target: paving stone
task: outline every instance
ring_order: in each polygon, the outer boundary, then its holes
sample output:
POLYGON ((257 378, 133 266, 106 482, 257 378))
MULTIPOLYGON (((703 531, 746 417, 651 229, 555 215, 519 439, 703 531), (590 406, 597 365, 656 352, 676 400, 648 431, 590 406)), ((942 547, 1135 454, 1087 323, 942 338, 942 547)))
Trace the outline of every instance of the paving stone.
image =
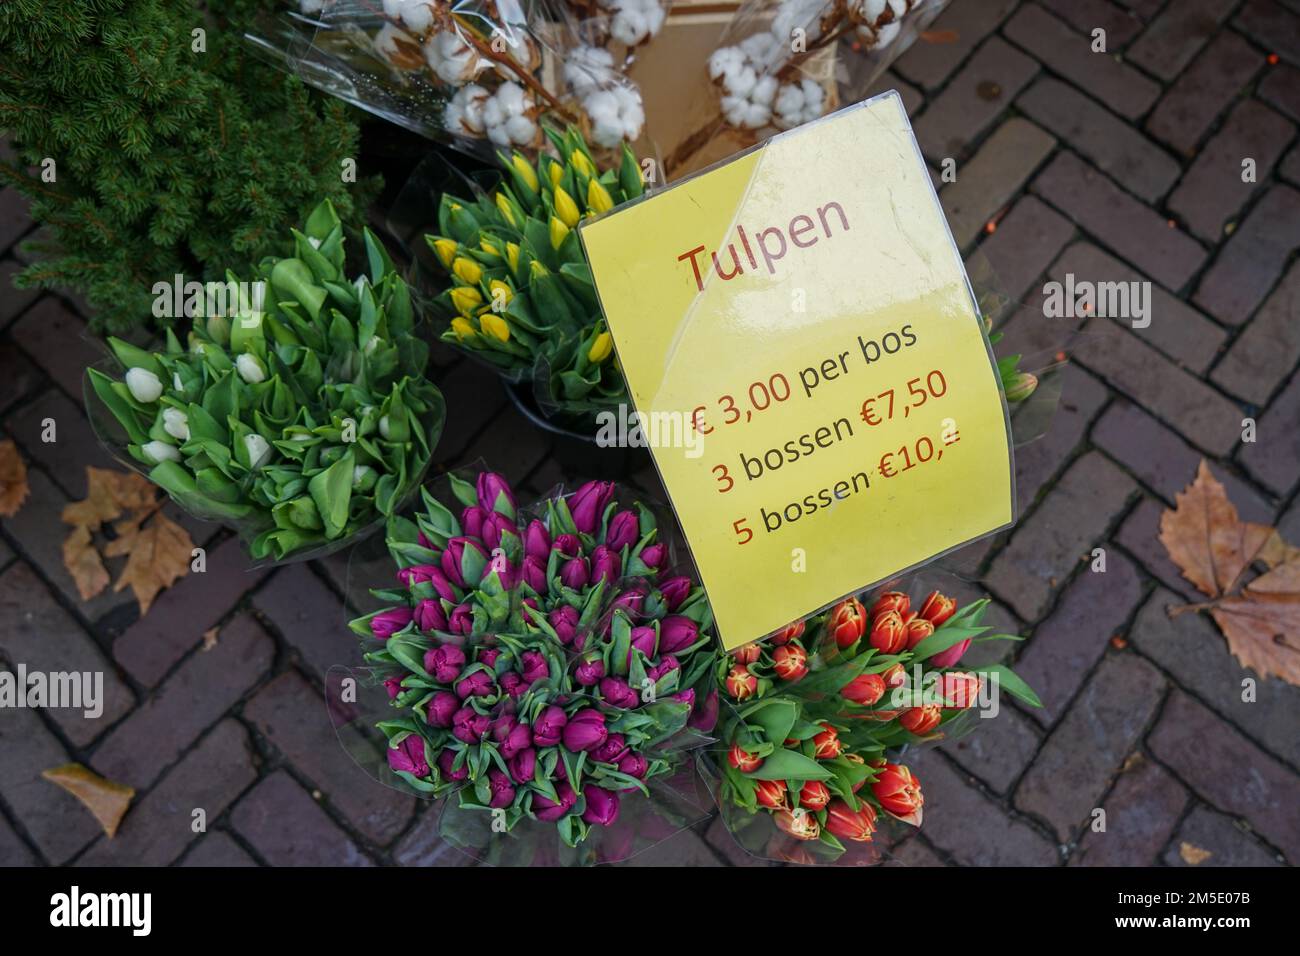
POLYGON ((1123 510, 1136 488, 1131 479, 1096 453, 1088 453, 1070 467, 1034 513, 1016 529, 1008 546, 993 562, 987 582, 993 590, 1007 601, 1018 615, 1029 622, 1038 619, 1046 609, 1056 588, 1075 570, 1123 510))
POLYGON ((0 776, 0 797, 46 860, 55 865, 65 863, 101 832, 99 825, 81 803, 61 788, 41 777, 42 772, 70 762, 71 758, 62 745, 30 708, 0 708, 0 751, 4 756, 4 769, 0 776))
POLYGON ((0 816, 0 865, 7 867, 34 867, 41 863, 4 818, 0 816))
MULTIPOLYGON (((932 161, 938 162, 947 157, 957 158, 994 123, 1038 71, 1037 62, 995 36, 991 36, 913 124, 913 130, 923 154, 932 161)), ((962 177, 958 167, 958 181, 962 177)))
MULTIPOLYGON (((1019 510, 1023 514, 1036 501, 1082 439, 1089 423, 1109 396, 1105 387, 1077 366, 1068 365, 1061 374, 1062 378, 1060 403, 1043 436, 1015 450, 1016 490, 1019 510)), ((1013 433, 1017 419, 1013 417, 1013 433)))
POLYGON ((1062 717, 1074 696, 1096 664, 1104 656, 1111 637, 1123 636, 1128 622, 1142 600, 1144 589, 1138 569, 1114 548, 1107 547, 1105 572, 1084 571, 1068 586, 1053 613, 1035 628, 1016 662, 1016 673, 1034 688, 1043 703, 1043 708, 1029 711, 1030 716, 1044 726, 1049 726, 1062 717))
POLYGON ((1185 155, 1192 155, 1197 144, 1218 117, 1238 95, 1264 63, 1264 56, 1233 31, 1219 31, 1201 54, 1165 93, 1146 121, 1147 131, 1185 155))
MULTIPOLYGON (((1126 399, 1118 399, 1107 409, 1092 431, 1092 440, 1154 490, 1172 507, 1177 495, 1195 479, 1202 454, 1188 446, 1177 434, 1163 426, 1126 399)), ((1224 484, 1229 497, 1245 520, 1271 523, 1274 513, 1273 506, 1249 485, 1216 463, 1210 466, 1213 475, 1224 484)))
POLYGON ((29 200, 13 188, 2 188, 0 192, 0 253, 4 253, 31 228, 32 222, 29 212, 29 200))
POLYGON ((1300 64, 1300 18, 1287 10, 1274 0, 1250 0, 1239 11, 1233 22, 1236 27, 1248 35, 1262 46, 1294 64, 1300 64))
POLYGON ((223 720, 163 778, 156 787, 136 802, 126 815, 116 836, 111 840, 103 837, 77 862, 80 866, 163 866, 175 860, 198 835, 194 832, 195 810, 201 809, 209 826, 256 778, 247 732, 235 720, 223 720))
POLYGON ((1238 457, 1248 472, 1270 489, 1282 495, 1294 486, 1300 475, 1300 375, 1296 375, 1258 420, 1257 440, 1242 447, 1238 457))
POLYGON ((444 396, 449 413, 435 453, 437 460, 453 464, 470 442, 508 403, 501 382, 493 371, 477 361, 464 361, 436 381, 444 396))
POLYGON ((1016 790, 1015 807, 1036 814, 1051 824, 1061 841, 1067 841, 1081 825, 1089 824, 1091 815, 1126 756, 1132 752, 1158 705, 1166 685, 1158 670, 1131 653, 1106 657, 1085 686, 1075 704, 1059 722, 1016 790))
POLYGON ((1227 455, 1240 442, 1242 414, 1240 408, 1195 377, 1167 360, 1133 333, 1119 329, 1110 319, 1093 319, 1086 325, 1084 334, 1075 350, 1076 357, 1090 370, 1171 425, 1185 438, 1215 456, 1227 455))
POLYGON ((231 837, 219 830, 205 835, 186 856, 180 865, 187 867, 252 867, 258 865, 231 837))
POLYGON ((720 815, 716 815, 705 831, 705 841, 713 851, 731 866, 758 867, 767 867, 780 865, 774 862, 751 855, 742 848, 727 828, 720 815))
POLYGON ((642 867, 686 866, 691 867, 718 867, 724 865, 723 861, 711 850, 699 833, 692 829, 684 829, 660 842, 635 854, 620 865, 633 868, 642 867))
POLYGON ((1293 119, 1300 120, 1300 69, 1286 64, 1279 64, 1269 70, 1259 84, 1257 91, 1258 96, 1293 119))
POLYGON ((1176 867, 1265 867, 1282 865, 1282 861, 1250 832, 1249 827, 1225 815, 1203 806, 1196 806, 1184 821, 1163 859, 1164 865, 1176 867), (1195 864, 1190 859, 1200 859, 1195 864))
POLYGON ((975 239, 988 221, 1010 200, 1055 146, 1053 138, 1036 126, 1022 119, 1013 118, 1001 125, 983 144, 975 155, 959 172, 957 179, 939 194, 957 247, 962 249, 975 239))
MULTIPOLYGON (((6 409, 16 401, 29 394, 41 382, 41 374, 34 364, 30 362, 16 346, 6 340, 0 342, 0 409, 6 409)), ((5 280, 0 275, 0 284, 5 280)))
POLYGON ((1029 719, 1010 707, 1002 706, 994 717, 975 719, 973 729, 968 735, 942 744, 940 748, 969 772, 980 779, 995 792, 1005 794, 1034 756, 1040 742, 1039 733, 1029 719))
POLYGON ((129 688, 121 681, 108 660, 72 617, 56 602, 45 586, 26 564, 19 562, 10 566, 0 577, 0 654, 12 665, 25 664, 29 672, 92 674, 97 682, 102 677, 101 715, 88 718, 85 708, 47 708, 46 712, 75 745, 86 745, 106 730, 133 706, 133 696, 129 688))
POLYGON ((1144 497, 1126 518, 1114 538, 1138 561, 1142 568, 1159 580, 1162 584, 1184 596, 1189 602, 1198 600, 1196 589, 1182 577, 1181 573, 1169 558, 1159 539, 1160 516, 1165 509, 1163 504, 1151 498, 1144 497))
POLYGON ((1124 48, 1144 27, 1143 21, 1130 10, 1126 10, 1107 0, 1040 0, 1041 4, 1083 34, 1091 38, 1093 29, 1101 28, 1106 31, 1107 52, 1113 53, 1124 48))
MULTIPOLYGON (((906 81, 892 70, 887 70, 871 85, 864 99, 869 99, 881 93, 892 90, 897 92, 909 117, 915 114, 924 101, 924 94, 916 87, 906 81)), ((864 58, 851 58, 849 65, 850 77, 854 77, 855 69, 873 69, 864 58)))
POLYGON ((476 862, 470 856, 443 840, 438 833, 438 820, 442 807, 441 803, 431 806, 421 814, 415 825, 398 844, 393 852, 393 860, 402 866, 427 867, 473 866, 476 862))
POLYGON ((1035 4, 1024 4, 1006 24, 1002 33, 1055 71, 1127 119, 1135 119, 1147 111, 1159 95, 1160 86, 1128 65, 1107 54, 1091 52, 1091 37, 1076 32, 1059 19, 1035 4))
POLYGON ((891 851, 892 859, 885 864, 909 867, 940 867, 948 865, 938 855, 918 838, 912 837, 891 851))
POLYGON ((264 778, 236 805, 231 818, 234 828, 270 864, 276 866, 369 866, 373 865, 357 846, 285 771, 279 770, 264 778))
POLYGON ((970 780, 955 770, 935 752, 920 754, 908 761, 921 786, 925 802, 924 828, 927 840, 949 854, 961 866, 1052 866, 1060 863, 1057 848, 1028 824, 1007 814, 1002 808, 985 797, 970 780))
POLYGON ((1026 296, 1026 304, 1013 308, 996 330, 1004 336, 995 348, 995 355, 1020 354, 1028 359, 1056 363, 1058 354, 1068 358, 1070 346, 1083 319, 1066 317, 1045 317, 1043 287, 1039 287, 1026 296))
POLYGON ((275 645, 252 616, 245 612, 220 629, 216 646, 193 654, 99 746, 93 758, 95 769, 106 777, 143 789, 152 783, 166 766, 174 762, 193 740, 255 686, 274 661, 275 645))
POLYGON ((1292 860, 1300 858, 1300 832, 1294 811, 1300 800, 1300 782, 1295 773, 1268 755, 1202 705, 1180 692, 1174 691, 1147 743, 1153 756, 1167 766, 1207 802, 1231 814, 1245 818, 1266 841, 1282 850, 1292 860))
POLYGON ((1230 11, 1230 7, 1219 0, 1182 0, 1167 6, 1126 53, 1126 58, 1166 81, 1172 80, 1188 65, 1214 33, 1230 11))
MULTIPOLYGON (((321 680, 334 665, 355 666, 362 662, 356 638, 347 628, 349 617, 341 600, 303 564, 297 564, 281 570, 254 598, 254 606, 269 619, 286 641, 297 650, 310 673, 321 680)), ((376 582, 376 586, 384 586, 382 582, 376 582)))
POLYGON ((1034 181, 1033 190, 1142 271, 1171 290, 1180 290, 1205 260, 1205 252, 1193 239, 1176 229, 1157 213, 1122 191, 1109 179, 1072 154, 1062 151, 1034 181))
POLYGON ((1070 859, 1071 866, 1152 866, 1173 831, 1188 802, 1188 793, 1172 776, 1157 764, 1139 756, 1133 765, 1123 770, 1102 805, 1105 812, 1105 830, 1096 831, 1090 819, 1077 850, 1070 859))
POLYGON ((1273 185, 1229 239, 1214 263, 1202 278, 1194 302, 1220 321, 1232 325, 1244 324, 1267 294, 1281 274, 1292 252, 1300 246, 1300 192, 1283 185, 1273 185))
POLYGON ((517 483, 544 459, 551 447, 550 437, 530 422, 515 407, 504 408, 462 455, 466 463, 481 459, 488 469, 499 472, 513 485, 517 483))
POLYGON ((326 705, 317 692, 291 670, 279 676, 259 692, 244 708, 244 714, 276 748, 324 793, 329 803, 339 810, 361 833, 376 844, 386 845, 404 829, 411 818, 416 802, 416 798, 373 781, 354 761, 342 744, 326 713, 326 705))
POLYGON ((79 406, 57 389, 50 388, 10 416, 8 424, 15 437, 33 459, 40 462, 64 491, 74 499, 83 499, 87 493, 86 467, 121 469, 99 443, 79 406), (47 420, 52 420, 55 441, 43 441, 47 420))
MULTIPOLYGON (((1132 322, 1136 316, 1104 316, 1155 347, 1185 367, 1199 373, 1207 369, 1225 342, 1227 334, 1222 328, 1154 283, 1150 283, 1146 303, 1150 324, 1144 328, 1134 328, 1132 322)), ((1073 274, 1076 283, 1083 281, 1094 283, 1099 295, 1106 289, 1103 283, 1126 283, 1149 282, 1145 276, 1090 243, 1079 242, 1070 246, 1051 269, 1050 278, 1063 283, 1067 273, 1073 274)))
POLYGON ((1300 321, 1300 261, 1297 261, 1262 306, 1256 316, 1234 342, 1212 373, 1211 378, 1227 391, 1259 406, 1266 405, 1270 396, 1300 361, 1300 321))
POLYGON ((1082 154, 1100 169, 1148 202, 1153 202, 1172 186, 1180 172, 1177 162, 1139 132, 1091 99, 1052 77, 1042 77, 1016 100, 1017 107, 1063 142, 1082 154))
POLYGON ((1190 231, 1211 243, 1217 243, 1223 236, 1225 226, 1244 206, 1268 176, 1294 134, 1295 125, 1256 100, 1248 99, 1238 104, 1228 116, 1222 128, 1206 144, 1169 199, 1168 207, 1183 219, 1190 231), (1255 182, 1243 182, 1243 161, 1249 158, 1255 161, 1255 182))
POLYGON ((1149 22, 1163 6, 1164 0, 1116 0, 1145 21, 1149 22))
POLYGON ((248 556, 235 538, 229 538, 207 553, 206 572, 188 574, 158 597, 147 616, 139 620, 117 639, 113 649, 115 658, 142 684, 153 686, 189 651, 199 644, 202 634, 216 624, 239 600, 245 591, 256 586, 266 573, 266 569, 250 569, 248 556))
POLYGON ((916 42, 895 61, 893 69, 909 81, 931 91, 943 83, 985 36, 994 31, 1020 0, 989 0, 980 3, 950 4, 928 28, 935 33, 946 33, 954 36, 954 42, 941 44, 936 43, 916 42))
POLYGON ((12 337, 55 381, 74 400, 83 394, 82 385, 85 367, 104 361, 107 349, 95 344, 84 322, 60 299, 46 295, 12 326, 12 337))
POLYGON ((998 223, 996 232, 986 238, 967 259, 967 270, 973 284, 983 281, 1008 300, 1006 307, 992 314, 995 320, 1009 313, 1015 304, 1029 300, 1037 304, 1040 300, 1034 284, 1074 234, 1074 225, 1032 195, 1025 195, 1018 200, 998 223))
POLYGON ((0 330, 6 326, 26 309, 41 294, 39 289, 18 289, 13 286, 13 277, 24 268, 23 264, 13 259, 0 260, 0 330))
POLYGON ((1243 668, 1230 651, 1226 641, 1209 616, 1189 611, 1171 619, 1169 611, 1186 603, 1171 591, 1158 589, 1144 605, 1129 635, 1130 642, 1167 672, 1185 689, 1197 695, 1220 715, 1247 733, 1254 741, 1295 766, 1300 766, 1300 738, 1296 736, 1294 715, 1300 711, 1300 689, 1274 678, 1260 679, 1257 672, 1243 668), (1252 679, 1255 701, 1243 701, 1243 681, 1252 679))

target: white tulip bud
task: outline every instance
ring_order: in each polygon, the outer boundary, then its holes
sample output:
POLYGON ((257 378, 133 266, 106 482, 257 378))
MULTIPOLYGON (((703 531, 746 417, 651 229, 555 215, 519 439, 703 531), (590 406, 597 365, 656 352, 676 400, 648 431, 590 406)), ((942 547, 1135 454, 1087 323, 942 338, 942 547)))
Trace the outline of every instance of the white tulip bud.
POLYGON ((390 440, 390 425, 388 415, 383 415, 379 421, 379 430, 382 437, 386 440, 390 440))
POLYGON ((236 368, 240 376, 246 383, 255 384, 265 381, 266 375, 264 368, 256 357, 248 353, 242 353, 236 359, 236 368))
POLYGON ((244 437, 244 442, 250 462, 250 468, 256 470, 270 454, 270 445, 260 434, 252 433, 244 437))
POLYGON ((352 483, 353 489, 358 489, 369 475, 373 473, 373 468, 367 465, 358 465, 354 467, 352 483))
POLYGON ((166 407, 162 414, 164 431, 181 441, 188 441, 191 436, 186 413, 176 408, 166 407))
POLYGON ((163 387, 157 375, 147 369, 138 367, 129 369, 126 373, 125 378, 128 389, 135 400, 142 403, 151 403, 157 401, 162 393, 163 387))
POLYGON ((156 463, 160 464, 165 461, 177 461, 181 459, 179 451, 173 446, 163 441, 153 440, 140 447, 146 456, 156 463))
POLYGON ((173 372, 173 389, 179 392, 184 391, 184 388, 182 380, 178 372, 173 372))

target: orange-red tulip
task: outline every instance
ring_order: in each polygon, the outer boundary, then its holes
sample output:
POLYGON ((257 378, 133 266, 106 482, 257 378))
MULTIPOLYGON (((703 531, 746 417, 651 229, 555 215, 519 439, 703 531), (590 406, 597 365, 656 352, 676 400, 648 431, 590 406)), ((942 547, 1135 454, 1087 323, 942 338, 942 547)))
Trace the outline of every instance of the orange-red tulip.
POLYGON ((952 709, 965 709, 976 703, 981 685, 981 681, 975 674, 966 672, 949 672, 942 675, 940 681, 940 692, 945 700, 952 709))
POLYGON ((884 593, 876 600, 870 612, 873 618, 889 610, 893 610, 905 615, 910 609, 910 599, 906 593, 898 591, 889 591, 884 593))
POLYGON ((827 806, 826 829, 838 837, 856 842, 867 842, 871 840, 876 824, 876 812, 869 804, 860 801, 857 811, 850 808, 845 801, 837 798, 827 806))
POLYGON ((817 759, 832 759, 842 754, 843 746, 836 729, 832 725, 821 721, 820 726, 824 729, 812 738, 815 748, 815 755, 817 759))
POLYGON ((737 742, 732 746, 728 754, 728 761, 733 768, 743 773, 752 773, 762 765, 763 759, 743 749, 737 742))
POLYGON ((942 708, 935 706, 924 706, 920 707, 913 707, 903 711, 899 718, 900 724, 910 732, 919 736, 925 736, 937 727, 942 717, 942 708))
POLYGON ((820 826, 814 815, 801 809, 794 811, 787 809, 779 809, 773 815, 776 825, 783 831, 799 840, 817 840, 820 836, 820 826))
POLYGON ((805 630, 805 623, 802 619, 787 625, 781 630, 771 636, 770 641, 772 644, 778 646, 786 644, 791 640, 796 639, 802 636, 805 630))
POLYGON ((922 604, 919 615, 930 622, 936 628, 949 619, 955 612, 957 608, 956 602, 951 598, 946 596, 935 590, 930 593, 922 604))
POLYGON ((910 650, 916 647, 920 642, 934 633, 934 625, 924 618, 916 617, 909 621, 906 626, 906 649, 910 650))
POLYGON ((738 664, 731 669, 727 676, 725 683, 728 694, 738 701, 742 701, 748 699, 754 695, 757 689, 757 678, 743 665, 738 664))
POLYGON ((883 654, 897 654, 906 648, 906 626, 902 617, 896 610, 890 610, 875 618, 869 640, 871 645, 883 654))
POLYGON ((919 781, 906 766, 886 763, 872 785, 872 792, 884 810, 899 819, 919 827, 922 821, 923 797, 919 781))
POLYGON ((804 783, 799 793, 799 803, 802 808, 812 811, 817 811, 823 809, 831 799, 831 793, 826 784, 818 780, 812 780, 804 783))
POLYGON ((743 646, 732 653, 733 661, 738 664, 746 665, 756 663, 759 659, 761 655, 761 649, 758 643, 756 642, 743 646))
POLYGON ((794 681, 800 679, 808 673, 807 662, 807 655, 803 648, 797 644, 789 644, 776 648, 773 657, 773 668, 778 677, 787 681, 794 681))
POLYGON ((874 705, 882 698, 886 690, 885 680, 878 674, 861 674, 840 690, 841 694, 845 699, 857 704, 868 706, 874 705))
POLYGON ((844 649, 855 643, 865 632, 867 619, 864 607, 856 598, 848 598, 833 608, 828 625, 828 630, 833 636, 839 648, 844 649))
POLYGON ((779 780, 758 780, 756 784, 756 799, 759 805, 769 809, 777 809, 785 807, 787 803, 787 791, 785 783, 779 780))

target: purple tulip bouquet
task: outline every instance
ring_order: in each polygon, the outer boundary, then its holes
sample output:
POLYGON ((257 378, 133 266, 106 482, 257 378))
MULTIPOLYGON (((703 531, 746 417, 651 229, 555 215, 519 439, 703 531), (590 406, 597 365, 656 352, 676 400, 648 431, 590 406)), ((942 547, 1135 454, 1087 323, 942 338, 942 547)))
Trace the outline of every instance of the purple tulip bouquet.
POLYGON ((501 476, 483 472, 474 483, 450 474, 447 492, 459 515, 424 488, 422 509, 411 517, 396 516, 388 524, 387 549, 396 564, 395 586, 369 592, 387 606, 353 621, 376 681, 386 689, 391 716, 377 722, 388 742, 387 765, 401 786, 430 797, 454 796, 444 807, 440 830, 451 843, 478 852, 520 833, 555 833, 564 847, 576 847, 599 835, 601 861, 627 855, 649 836, 666 836, 691 822, 691 801, 673 796, 694 785, 684 751, 707 742, 719 709, 714 675, 718 659, 709 603, 687 575, 669 573, 671 550, 661 539, 654 514, 641 503, 620 504, 613 483, 590 482, 568 496, 558 492, 525 511, 501 476))

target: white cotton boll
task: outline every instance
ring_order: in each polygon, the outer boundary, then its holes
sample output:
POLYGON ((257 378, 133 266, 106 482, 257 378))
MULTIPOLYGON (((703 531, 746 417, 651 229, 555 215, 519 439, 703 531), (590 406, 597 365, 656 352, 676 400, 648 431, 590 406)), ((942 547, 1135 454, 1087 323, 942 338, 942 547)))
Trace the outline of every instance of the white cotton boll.
POLYGON ((894 14, 896 20, 902 18, 908 9, 908 4, 907 0, 888 0, 888 4, 894 14))
POLYGON ((461 135, 482 136, 485 129, 483 113, 485 105, 491 97, 487 90, 476 84, 470 84, 459 89, 445 108, 444 117, 444 125, 450 132, 461 135))
POLYGON ((418 69, 422 60, 416 39, 391 23, 386 23, 373 38, 372 46, 377 55, 396 68, 404 70, 418 69))
POLYGON ((609 51, 603 48, 588 46, 580 46, 573 49, 566 59, 564 66, 565 81, 577 97, 584 98, 596 90, 609 87, 614 82, 613 57, 609 51))
POLYGON ((527 114, 532 104, 521 86, 512 82, 506 82, 484 103, 482 117, 489 139, 497 145, 504 147, 529 144, 535 137, 537 131, 535 122, 527 114))
POLYGON ((766 106, 771 105, 778 89, 778 82, 775 77, 769 75, 759 78, 749 96, 752 102, 766 106))
POLYGON ((784 0, 773 19, 771 30, 772 37, 782 46, 787 48, 795 36, 795 30, 803 29, 805 39, 814 39, 820 35, 820 14, 827 5, 823 0, 784 0))
POLYGON ((188 441, 191 436, 186 413, 176 408, 168 407, 162 411, 163 428, 166 433, 181 441, 188 441))
POLYGON ((760 72, 768 72, 774 66, 784 61, 789 53, 789 37, 779 38, 773 33, 760 32, 751 35, 740 43, 739 49, 751 66, 760 72))
POLYGON ((446 31, 433 36, 422 46, 426 60, 442 81, 454 85, 460 85, 471 80, 481 72, 487 65, 468 44, 461 35, 453 31, 446 31))
POLYGON ((826 99, 826 91, 821 85, 810 79, 804 79, 801 83, 804 95, 806 111, 814 111, 808 119, 819 117, 824 111, 826 99))
POLYGON ((147 457, 157 464, 167 461, 179 461, 181 456, 178 450, 173 446, 163 441, 153 440, 142 445, 141 449, 147 457))
POLYGON ((728 93, 747 99, 758 82, 758 75, 751 67, 747 66, 725 76, 723 81, 724 87, 728 93))
POLYGON ((861 5, 860 9, 862 17, 868 22, 874 24, 877 19, 882 15, 887 5, 887 0, 861 0, 861 5))
POLYGON ((125 381, 132 396, 136 401, 147 404, 158 400, 163 390, 162 383, 156 374, 146 369, 137 367, 129 369, 125 376, 125 381))
POLYGON ((529 105, 526 98, 526 94, 522 86, 513 82, 508 82, 499 87, 495 95, 496 99, 508 113, 513 114, 523 112, 529 105))
POLYGON ((892 22, 881 27, 877 30, 875 42, 873 48, 880 49, 886 47, 896 39, 901 30, 901 25, 897 22, 892 22))
POLYGON ((383 0, 383 11, 385 16, 395 19, 400 18, 402 8, 405 4, 405 0, 383 0))
POLYGON ((250 469, 255 470, 261 466, 270 453, 270 446, 266 439, 256 433, 250 433, 244 437, 243 441, 250 461, 250 469))
POLYGON ((248 353, 244 353, 237 356, 235 364, 238 373, 245 382, 251 384, 261 383, 266 380, 266 373, 263 367, 256 357, 248 353))
POLYGON ((406 0, 401 7, 401 19, 409 27, 416 32, 422 34, 432 27, 434 20, 434 7, 428 0, 406 0))
POLYGON ((744 53, 737 47, 723 47, 715 50, 708 60, 708 71, 711 79, 717 80, 727 74, 743 67, 746 58, 744 53))
POLYGON ((534 140, 537 130, 536 125, 532 119, 525 115, 520 115, 511 118, 505 125, 508 141, 507 145, 526 145, 534 140))
POLYGON ((602 147, 613 148, 624 140, 634 140, 639 136, 645 119, 644 108, 639 91, 629 87, 620 86, 613 89, 594 93, 583 102, 584 109, 592 123, 592 138, 602 147))
POLYGON ((804 96, 802 89, 794 84, 782 84, 776 99, 774 109, 779 125, 783 128, 789 128, 784 121, 788 118, 798 115, 803 110, 804 96))

